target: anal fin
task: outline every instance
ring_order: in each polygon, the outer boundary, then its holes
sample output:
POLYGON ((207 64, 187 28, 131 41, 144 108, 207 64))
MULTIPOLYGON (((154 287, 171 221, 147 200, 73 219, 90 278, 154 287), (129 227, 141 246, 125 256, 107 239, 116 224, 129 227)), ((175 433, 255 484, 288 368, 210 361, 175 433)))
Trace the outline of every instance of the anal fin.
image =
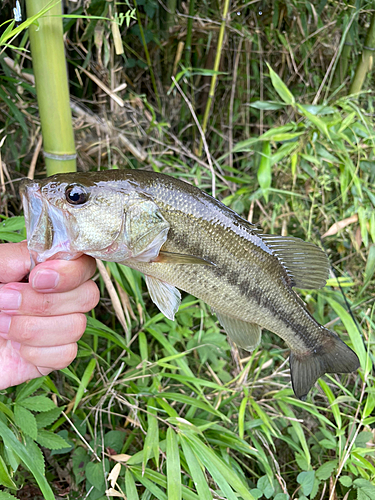
POLYGON ((235 342, 237 346, 249 351, 253 351, 259 344, 261 340, 261 327, 254 323, 247 322, 237 319, 216 311, 214 311, 220 323, 230 338, 235 342))
POLYGON ((181 295, 178 289, 172 285, 171 285, 151 276, 145 275, 146 284, 151 298, 154 303, 159 309, 168 319, 173 320, 175 315, 179 308, 181 301, 181 295))

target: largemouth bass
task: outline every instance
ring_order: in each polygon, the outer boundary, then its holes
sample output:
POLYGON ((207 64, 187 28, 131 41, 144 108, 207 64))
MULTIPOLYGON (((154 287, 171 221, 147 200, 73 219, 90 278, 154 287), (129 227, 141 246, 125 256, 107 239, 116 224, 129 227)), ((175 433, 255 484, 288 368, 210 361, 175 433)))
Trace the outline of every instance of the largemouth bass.
POLYGON ((267 329, 281 337, 291 349, 290 360, 292 386, 297 398, 304 399, 319 377, 326 373, 350 373, 359 367, 358 357, 338 336, 315 321, 293 288, 314 289, 325 286, 329 265, 325 253, 316 246, 297 238, 264 234, 260 228, 248 222, 220 202, 199 189, 173 177, 149 171, 116 170, 91 173, 59 174, 41 181, 24 181, 21 190, 25 215, 29 249, 33 260, 37 263, 54 258, 72 259, 84 254, 108 261, 118 262, 144 273, 151 298, 168 319, 173 319, 180 303, 179 288, 201 299, 211 306, 223 328, 237 345, 251 351, 261 342, 261 329, 267 329))

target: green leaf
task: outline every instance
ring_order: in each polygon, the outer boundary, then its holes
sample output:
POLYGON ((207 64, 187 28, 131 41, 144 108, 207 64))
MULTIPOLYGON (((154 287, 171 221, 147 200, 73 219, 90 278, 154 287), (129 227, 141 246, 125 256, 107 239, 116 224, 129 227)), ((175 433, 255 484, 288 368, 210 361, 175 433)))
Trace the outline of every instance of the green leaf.
POLYGON ((9 242, 14 243, 18 243, 24 240, 25 238, 24 236, 17 233, 8 232, 4 231, 5 232, 0 232, 0 240, 9 242))
POLYGON ((368 256, 365 269, 364 276, 364 288, 367 286, 372 279, 374 275, 375 271, 375 245, 371 245, 369 249, 368 256))
POLYGON ((334 472, 337 467, 337 463, 338 464, 337 460, 334 460, 323 463, 317 470, 316 473, 316 477, 319 479, 324 481, 328 479, 332 476, 333 470, 334 472))
POLYGON ((97 490, 102 491, 105 487, 105 480, 103 468, 103 464, 100 462, 92 463, 94 462, 89 462, 86 466, 85 473, 86 471, 86 477, 90 484, 94 486, 97 490))
POLYGON ((302 491, 305 496, 309 496, 312 491, 314 485, 315 477, 315 471, 302 471, 297 477, 297 481, 301 486, 302 491))
POLYGON ((133 474, 132 473, 129 469, 127 469, 125 475, 125 485, 126 497, 130 500, 139 500, 139 498, 133 474))
POLYGON ((202 470, 202 467, 184 436, 180 436, 183 453, 185 459, 189 468, 190 473, 197 491, 198 495, 200 499, 209 500, 213 498, 205 477, 202 470))
POLYGON ((363 342, 362 337, 359 331, 350 314, 337 302, 331 298, 327 296, 327 301, 337 314, 340 318, 344 325, 350 338, 353 347, 360 361, 361 366, 363 370, 366 370, 367 360, 367 354, 363 342))
POLYGON ((274 101, 255 101, 251 103, 250 102, 250 107, 260 110, 276 110, 281 109, 285 107, 285 104, 280 102, 274 101))
POLYGON ((81 483, 85 478, 85 469, 90 460, 88 455, 86 451, 83 447, 79 446, 73 451, 72 458, 72 467, 75 479, 77 485, 81 483))
POLYGON ((17 486, 13 481, 9 473, 8 468, 6 464, 1 455, 0 456, 0 484, 8 488, 18 490, 17 486))
MULTIPOLYGON (((26 449, 28 454, 30 458, 38 469, 40 472, 41 470, 44 476, 45 473, 45 468, 44 457, 42 452, 39 446, 30 437, 26 436, 25 443, 26 449)), ((27 464, 26 465, 30 468, 27 464)))
POLYGON ((52 400, 44 396, 33 396, 19 401, 18 400, 18 404, 30 410, 40 412, 45 412, 56 409, 56 406, 52 400))
POLYGON ((284 102, 289 105, 295 105, 295 99, 293 95, 279 76, 271 67, 267 62, 267 65, 270 72, 271 81, 274 88, 284 102))
POLYGON ((43 430, 39 430, 38 434, 37 441, 40 445, 51 450, 57 450, 67 448, 69 445, 61 436, 50 431, 43 430))
POLYGON ((65 407, 56 407, 54 404, 54 408, 48 411, 43 412, 36 415, 35 416, 36 421, 38 429, 40 429, 46 427, 56 421, 57 419, 60 415, 64 408, 65 407))
POLYGON ((76 394, 76 397, 73 409, 74 413, 76 409, 82 398, 90 380, 95 369, 97 363, 96 358, 92 358, 86 368, 82 377, 81 382, 76 394))
POLYGON ((197 458, 201 461, 218 485, 227 500, 236 500, 236 496, 233 491, 232 488, 245 500, 254 500, 254 497, 249 493, 248 486, 242 482, 242 478, 236 474, 234 470, 230 467, 209 447, 203 444, 200 439, 190 433, 186 433, 186 436, 193 451, 197 458))
POLYGON ((18 387, 17 390, 16 403, 20 402, 21 400, 26 398, 36 391, 44 384, 46 377, 39 377, 23 384, 18 387))
POLYGON ((272 496, 274 492, 274 488, 269 479, 267 475, 263 475, 265 476, 260 477, 257 482, 257 488, 262 491, 263 495, 268 499, 272 496))
POLYGON ((158 422, 156 417, 155 402, 154 398, 150 398, 148 405, 148 426, 147 433, 143 450, 143 457, 142 466, 144 470, 150 457, 153 455, 158 469, 159 459, 159 431, 158 422))
POLYGON ((0 223, 0 237, 3 230, 10 231, 16 231, 25 228, 25 220, 23 216, 17 216, 6 219, 0 223))
POLYGON ((164 492, 149 479, 138 472, 136 468, 131 468, 131 470, 134 475, 141 484, 154 496, 159 500, 169 500, 164 492))
POLYGON ((112 430, 108 432, 107 432, 104 437, 104 444, 106 448, 108 447, 112 449, 117 453, 120 453, 125 440, 127 436, 128 435, 124 432, 119 430, 112 430))
POLYGON ((258 181, 263 191, 264 198, 268 203, 268 189, 270 188, 272 179, 271 156, 271 147, 269 141, 265 141, 263 144, 262 153, 257 175, 258 181))
POLYGON ((23 407, 18 404, 15 404, 14 409, 15 422, 19 427, 23 433, 29 436, 35 440, 38 434, 36 420, 34 415, 30 411, 23 407))
POLYGON ((372 499, 375 498, 375 485, 371 482, 370 481, 363 478, 358 478, 353 481, 355 487, 360 489, 367 495, 372 499))
POLYGON ((330 136, 327 125, 324 121, 306 110, 302 105, 298 104, 297 105, 297 106, 301 113, 303 115, 322 133, 325 138, 331 139, 330 136))
POLYGON ((182 496, 180 461, 179 451, 176 433, 170 426, 167 431, 166 442, 166 455, 167 477, 167 488, 168 500, 181 500, 182 496))
POLYGON ((17 498, 9 493, 0 491, 0 500, 17 500, 17 498))
POLYGON ((26 137, 28 137, 29 133, 28 127, 27 126, 23 115, 16 105, 12 100, 12 97, 7 94, 3 89, 4 88, 0 87, 0 98, 6 106, 8 106, 14 118, 18 123, 22 129, 23 132, 26 137))
POLYGON ((287 405, 280 401, 279 400, 279 405, 281 410, 284 415, 290 419, 290 424, 293 428, 299 440, 301 446, 305 454, 305 459, 309 467, 311 463, 311 457, 308 444, 307 443, 304 431, 301 426, 300 422, 298 422, 296 417, 292 409, 287 405))
POLYGON ((351 487, 352 483, 352 480, 350 476, 341 476, 339 479, 339 481, 343 486, 347 488, 351 487))

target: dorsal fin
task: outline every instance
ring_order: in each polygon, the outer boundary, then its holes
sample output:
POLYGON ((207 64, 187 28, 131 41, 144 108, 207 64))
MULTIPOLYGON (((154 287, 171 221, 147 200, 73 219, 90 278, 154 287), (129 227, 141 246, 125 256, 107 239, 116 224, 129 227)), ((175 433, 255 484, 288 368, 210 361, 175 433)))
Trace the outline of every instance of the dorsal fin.
POLYGON ((325 286, 329 271, 329 262, 325 253, 317 246, 311 243, 303 241, 302 239, 293 237, 286 237, 274 235, 260 235, 260 237, 266 244, 284 267, 291 279, 291 286, 303 289, 317 289, 325 286))

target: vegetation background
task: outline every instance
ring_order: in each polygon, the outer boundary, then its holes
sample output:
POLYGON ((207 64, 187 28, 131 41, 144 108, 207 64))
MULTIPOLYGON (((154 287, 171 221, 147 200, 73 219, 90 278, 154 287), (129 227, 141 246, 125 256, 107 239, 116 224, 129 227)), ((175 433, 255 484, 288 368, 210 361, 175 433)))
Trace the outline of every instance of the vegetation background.
MULTIPOLYGON (((321 245, 330 257, 333 272, 326 288, 315 292, 300 292, 317 321, 332 328, 357 352, 362 365, 356 374, 322 377, 305 403, 294 398, 290 385, 288 350, 279 337, 264 331, 262 345, 251 355, 232 346, 205 304, 186 294, 174 323, 163 317, 149 299, 141 274, 113 262, 100 267, 96 279, 102 293, 99 307, 89 315, 87 331, 79 344, 78 358, 68 369, 0 393, 0 500, 35 498, 100 499, 111 497, 134 499, 293 499, 366 500, 375 498, 374 280, 375 256, 374 76, 372 70, 375 33, 375 12, 373 2, 321 0, 261 1, 93 0, 64 1, 63 26, 79 169, 150 168, 179 177, 209 192, 249 220, 260 224, 268 232, 301 237, 321 245)), ((20 177, 46 175, 41 148, 41 132, 27 29, 10 22, 15 4, 2 2, 0 17, 0 218, 0 239, 19 242, 26 237, 17 188, 20 177)))

